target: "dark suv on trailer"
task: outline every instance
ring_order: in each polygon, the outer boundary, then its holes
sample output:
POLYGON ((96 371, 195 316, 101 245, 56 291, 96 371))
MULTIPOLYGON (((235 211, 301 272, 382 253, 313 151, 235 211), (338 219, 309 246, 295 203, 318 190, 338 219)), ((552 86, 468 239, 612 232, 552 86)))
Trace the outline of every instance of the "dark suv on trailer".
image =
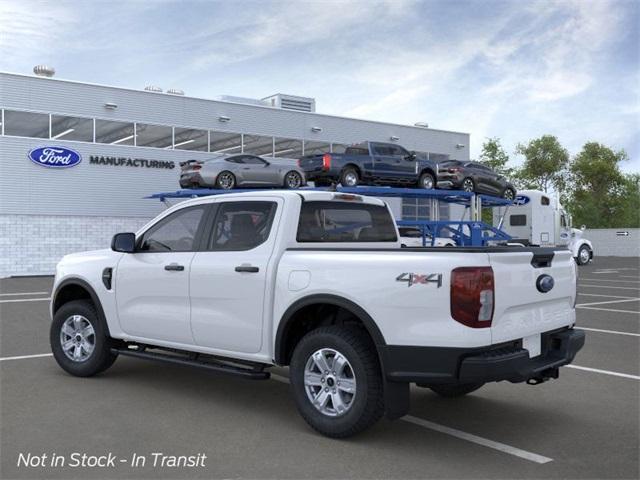
POLYGON ((461 190, 503 197, 510 200, 515 198, 516 190, 514 186, 502 175, 496 172, 487 166, 477 162, 453 160, 446 160, 438 164, 438 179, 437 184, 438 188, 447 188, 457 190, 461 190))

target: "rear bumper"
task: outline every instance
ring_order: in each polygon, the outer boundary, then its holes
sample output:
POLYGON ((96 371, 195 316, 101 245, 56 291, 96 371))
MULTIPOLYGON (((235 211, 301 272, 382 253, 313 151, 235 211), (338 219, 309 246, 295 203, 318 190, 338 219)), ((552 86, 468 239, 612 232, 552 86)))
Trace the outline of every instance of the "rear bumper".
POLYGON ((422 384, 482 383, 505 380, 515 383, 530 380, 539 380, 557 377, 558 367, 571 363, 577 353, 585 343, 584 331, 571 329, 542 333, 542 350, 539 356, 530 359, 528 350, 523 349, 520 341, 480 348, 417 347, 411 346, 382 346, 384 371, 387 379, 393 382, 406 382, 422 384))
POLYGON ((200 173, 186 173, 181 175, 179 181, 181 188, 191 188, 201 186, 205 186, 205 183, 200 173))

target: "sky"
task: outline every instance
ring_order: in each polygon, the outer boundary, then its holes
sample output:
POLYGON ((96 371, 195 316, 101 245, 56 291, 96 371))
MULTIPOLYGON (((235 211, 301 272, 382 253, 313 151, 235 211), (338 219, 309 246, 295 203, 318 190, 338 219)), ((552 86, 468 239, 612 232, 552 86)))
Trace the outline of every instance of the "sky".
POLYGON ((626 151, 630 159, 621 166, 627 172, 640 172, 640 2, 635 0, 517 1, 478 0, 252 1, 84 0, 66 1, 0 0, 0 71, 30 74, 35 64, 53 65, 59 78, 139 89, 149 84, 185 90, 186 95, 207 98, 227 95, 262 98, 277 92, 316 98, 317 112, 401 124, 428 123, 431 128, 471 133, 471 157, 477 157, 486 137, 498 137, 517 165, 523 160, 514 153, 517 144, 545 134, 555 135, 574 156, 588 140, 626 151))

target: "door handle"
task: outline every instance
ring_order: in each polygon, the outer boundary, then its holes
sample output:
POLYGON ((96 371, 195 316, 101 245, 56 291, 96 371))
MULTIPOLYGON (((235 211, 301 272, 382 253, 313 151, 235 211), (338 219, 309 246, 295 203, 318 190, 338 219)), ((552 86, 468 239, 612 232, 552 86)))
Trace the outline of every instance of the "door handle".
POLYGON ((179 265, 176 263, 170 263, 172 264, 165 265, 164 268, 165 270, 170 271, 184 271, 184 267, 183 265, 179 265))
POLYGON ((238 272, 254 273, 258 273, 259 271, 259 267, 252 266, 248 265, 241 265, 235 267, 235 271, 238 272))

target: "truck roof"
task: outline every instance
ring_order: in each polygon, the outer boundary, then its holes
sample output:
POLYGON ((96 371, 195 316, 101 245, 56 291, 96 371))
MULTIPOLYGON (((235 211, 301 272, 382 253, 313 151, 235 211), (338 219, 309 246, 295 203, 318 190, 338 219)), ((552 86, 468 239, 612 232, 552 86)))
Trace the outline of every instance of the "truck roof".
POLYGON ((382 206, 386 205, 384 201, 378 198, 360 195, 337 192, 310 190, 297 190, 293 191, 285 190, 275 190, 269 191, 261 190, 214 195, 205 197, 199 197, 181 202, 172 208, 190 205, 195 205, 212 203, 221 200, 245 199, 258 197, 263 198, 267 197, 282 198, 301 198, 305 201, 348 201, 382 206))

